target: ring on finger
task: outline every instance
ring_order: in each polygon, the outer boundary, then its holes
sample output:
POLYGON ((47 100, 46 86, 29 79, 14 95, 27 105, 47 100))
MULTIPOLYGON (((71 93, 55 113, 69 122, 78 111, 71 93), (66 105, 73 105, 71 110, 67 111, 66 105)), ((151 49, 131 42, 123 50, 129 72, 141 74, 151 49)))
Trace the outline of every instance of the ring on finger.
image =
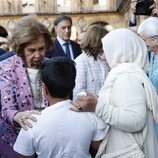
POLYGON ((21 123, 22 121, 22 124, 26 125, 25 124, 25 119, 22 119, 21 123))
POLYGON ((78 109, 80 111, 83 109, 79 106, 78 109))

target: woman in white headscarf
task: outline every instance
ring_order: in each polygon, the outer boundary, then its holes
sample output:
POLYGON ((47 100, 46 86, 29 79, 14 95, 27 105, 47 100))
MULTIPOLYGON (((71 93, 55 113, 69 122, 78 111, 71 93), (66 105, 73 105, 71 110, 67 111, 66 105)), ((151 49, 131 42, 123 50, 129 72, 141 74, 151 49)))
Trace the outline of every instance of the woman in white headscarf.
POLYGON ((147 50, 146 46, 144 42, 138 35, 131 31, 127 29, 117 29, 107 34, 102 40, 103 48, 106 59, 111 69, 104 84, 104 85, 100 91, 98 101, 96 108, 96 112, 97 116, 103 119, 105 123, 109 124, 109 129, 106 137, 102 143, 100 147, 96 157, 107 158, 158 158, 158 145, 154 128, 154 121, 158 121, 158 101, 156 92, 148 78, 146 74, 149 65, 147 50))

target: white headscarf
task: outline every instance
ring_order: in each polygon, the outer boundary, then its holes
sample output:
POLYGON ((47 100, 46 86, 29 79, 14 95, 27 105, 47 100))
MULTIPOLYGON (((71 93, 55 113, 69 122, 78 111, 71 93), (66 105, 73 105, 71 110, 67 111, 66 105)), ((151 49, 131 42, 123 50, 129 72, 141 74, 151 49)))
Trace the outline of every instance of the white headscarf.
POLYGON ((123 73, 131 73, 134 75, 143 83, 147 98, 147 106, 152 112, 153 110, 153 115, 155 120, 158 121, 158 100, 156 92, 153 86, 147 76, 145 72, 147 72, 149 65, 148 55, 147 48, 144 41, 135 33, 130 30, 126 29, 116 29, 107 34, 102 40, 103 48, 106 59, 111 69, 107 77, 103 87, 101 89, 99 93, 98 103, 96 109, 96 113, 99 117, 103 118, 107 116, 103 114, 106 109, 106 106, 110 106, 110 101, 112 88, 116 79, 123 73))

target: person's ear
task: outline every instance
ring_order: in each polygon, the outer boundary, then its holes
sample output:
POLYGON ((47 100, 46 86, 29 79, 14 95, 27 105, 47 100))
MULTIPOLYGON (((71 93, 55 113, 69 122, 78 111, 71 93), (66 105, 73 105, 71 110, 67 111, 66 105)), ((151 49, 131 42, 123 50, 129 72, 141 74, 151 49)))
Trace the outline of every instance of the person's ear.
POLYGON ((54 26, 55 32, 57 35, 58 27, 58 26, 54 26))
POLYGON ((47 86, 44 84, 43 87, 43 91, 44 95, 48 95, 49 93, 47 86))

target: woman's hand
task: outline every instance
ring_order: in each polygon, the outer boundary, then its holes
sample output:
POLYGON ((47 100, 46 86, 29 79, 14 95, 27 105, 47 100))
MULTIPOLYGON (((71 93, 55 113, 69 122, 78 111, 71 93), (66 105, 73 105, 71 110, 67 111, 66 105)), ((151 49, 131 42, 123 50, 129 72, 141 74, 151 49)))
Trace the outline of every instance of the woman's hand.
POLYGON ((24 130, 27 130, 28 128, 32 128, 32 124, 28 122, 29 119, 35 122, 38 120, 33 116, 31 115, 34 114, 38 114, 36 115, 42 114, 38 111, 34 110, 26 110, 28 111, 19 112, 14 115, 14 121, 18 123, 24 130))
MULTIPOLYGON (((158 4, 156 3, 158 3, 156 0, 153 5, 150 6, 150 9, 152 9, 152 15, 158 15, 158 4)), ((131 0, 131 10, 133 13, 133 15, 136 11, 136 7, 137 3, 138 0, 131 0)))
POLYGON ((133 13, 134 14, 136 12, 136 8, 137 0, 132 0, 131 3, 131 10, 133 13))
POLYGON ((157 17, 158 13, 158 2, 156 2, 149 8, 152 9, 152 15, 155 16, 156 15, 157 17), (156 3, 157 3, 157 4, 156 5, 156 3))
POLYGON ((95 110, 98 98, 97 96, 91 93, 87 93, 87 95, 78 96, 75 102, 72 102, 73 107, 69 108, 73 111, 81 112, 95 112, 95 110))

